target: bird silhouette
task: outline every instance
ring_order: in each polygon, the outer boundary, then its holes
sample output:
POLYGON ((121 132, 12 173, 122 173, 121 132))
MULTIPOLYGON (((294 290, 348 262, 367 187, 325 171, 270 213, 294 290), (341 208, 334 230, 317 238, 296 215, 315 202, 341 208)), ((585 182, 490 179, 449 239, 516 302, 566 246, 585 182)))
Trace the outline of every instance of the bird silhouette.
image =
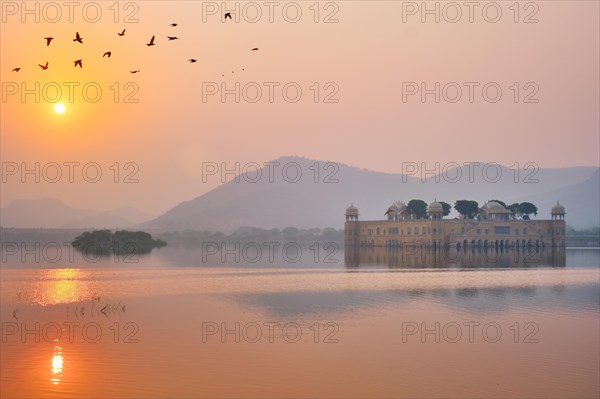
POLYGON ((54 38, 52 37, 46 37, 44 38, 47 42, 47 46, 49 46, 51 42, 54 38))
POLYGON ((83 44, 82 38, 78 32, 76 32, 76 38, 72 40, 75 42, 76 41, 82 44, 83 44))
POLYGON ((256 47, 254 48, 252 48, 251 51, 257 51, 260 49, 256 47))
POLYGON ((47 61, 45 65, 38 64, 42 69, 43 70, 47 70, 48 68, 48 63, 47 61))
POLYGON ((176 40, 180 38, 176 37, 167 36, 169 41, 176 40))
POLYGON ((124 36, 125 34, 126 29, 125 29, 120 33, 117 34, 120 36, 124 36))
POLYGON ((16 309, 12 312, 12 316, 16 319, 18 320, 18 316, 17 316, 19 312, 19 309, 18 308, 16 309))
POLYGON ((74 62, 74 67, 77 67, 79 65, 80 68, 82 68, 82 60, 80 59, 75 61, 74 62))
POLYGON ((232 16, 230 12, 228 12, 224 14, 224 19, 228 19, 226 18, 232 19, 232 16))
POLYGON ((153 35, 150 41, 147 45, 148 46, 154 46, 155 44, 154 45, 155 36, 153 35))
POLYGON ((110 52, 112 51, 107 51, 109 52, 105 52, 103 55, 103 57, 108 56, 108 58, 110 58, 112 53, 110 52))
POLYGON ((195 59, 190 59, 188 60, 190 63, 194 63, 198 61, 195 59))
POLYGON ((129 72, 132 74, 135 74, 141 71, 139 70, 134 70, 129 72))
POLYGON ((11 71, 17 72, 22 68, 18 67, 16 68, 15 68, 11 71))
POLYGON ((171 23, 170 26, 175 27, 179 24, 176 23, 171 23))

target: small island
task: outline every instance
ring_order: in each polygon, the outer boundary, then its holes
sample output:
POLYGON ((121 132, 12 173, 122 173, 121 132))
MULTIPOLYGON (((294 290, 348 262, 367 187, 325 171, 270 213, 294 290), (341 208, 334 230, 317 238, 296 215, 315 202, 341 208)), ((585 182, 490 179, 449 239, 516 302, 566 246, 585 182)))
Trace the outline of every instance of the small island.
POLYGON ((74 248, 86 254, 101 255, 107 255, 111 254, 122 255, 129 255, 146 254, 150 253, 153 248, 158 248, 168 245, 165 241, 152 238, 151 234, 141 231, 132 232, 123 230, 112 233, 110 230, 95 230, 91 232, 85 232, 76 237, 74 241, 71 243, 74 248))

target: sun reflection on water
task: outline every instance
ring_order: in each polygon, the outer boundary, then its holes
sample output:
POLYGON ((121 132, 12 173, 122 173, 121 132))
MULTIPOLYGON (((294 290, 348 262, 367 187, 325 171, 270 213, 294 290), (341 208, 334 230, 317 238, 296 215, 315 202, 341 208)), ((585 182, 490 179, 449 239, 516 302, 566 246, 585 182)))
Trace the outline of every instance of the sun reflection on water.
POLYGON ((75 302, 87 299, 90 294, 90 289, 88 281, 86 280, 87 274, 77 269, 57 269, 53 270, 48 270, 43 277, 43 281, 39 282, 38 288, 36 291, 34 301, 41 305, 48 305, 75 302))
POLYGON ((55 345, 54 348, 53 355, 51 361, 51 376, 50 381, 55 385, 59 384, 63 375, 63 369, 64 359, 62 353, 62 347, 55 345))

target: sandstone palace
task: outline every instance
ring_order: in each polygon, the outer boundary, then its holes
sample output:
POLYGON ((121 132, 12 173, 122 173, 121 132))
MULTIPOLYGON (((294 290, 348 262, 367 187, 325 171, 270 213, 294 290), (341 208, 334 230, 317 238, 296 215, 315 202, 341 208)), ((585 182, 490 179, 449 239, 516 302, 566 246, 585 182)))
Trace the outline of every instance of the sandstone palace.
POLYGON ((420 246, 439 248, 450 246, 463 249, 472 247, 489 248, 565 247, 565 208, 558 203, 551 209, 551 220, 516 220, 508 209, 498 202, 489 201, 479 209, 478 215, 472 219, 465 218, 443 219, 444 211, 441 203, 434 201, 427 206, 426 217, 418 219, 403 202, 394 202, 385 213, 387 220, 359 221, 359 210, 353 205, 347 208, 345 214, 346 220, 344 228, 346 246, 372 246, 385 247, 420 246))

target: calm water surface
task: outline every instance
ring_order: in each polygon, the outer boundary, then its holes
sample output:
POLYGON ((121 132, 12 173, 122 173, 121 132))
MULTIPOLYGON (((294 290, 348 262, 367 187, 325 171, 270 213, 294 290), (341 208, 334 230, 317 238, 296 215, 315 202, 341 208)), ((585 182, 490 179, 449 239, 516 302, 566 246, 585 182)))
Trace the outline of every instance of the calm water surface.
POLYGON ((131 262, 119 258, 87 259, 78 254, 56 260, 47 254, 37 259, 22 259, 20 254, 3 257, 0 287, 2 334, 0 392, 2 397, 136 397, 528 397, 596 398, 600 396, 600 249, 504 253, 427 253, 377 249, 344 251, 328 248, 306 248, 297 254, 274 251, 272 259, 250 248, 224 257, 210 249, 165 248, 131 262))

